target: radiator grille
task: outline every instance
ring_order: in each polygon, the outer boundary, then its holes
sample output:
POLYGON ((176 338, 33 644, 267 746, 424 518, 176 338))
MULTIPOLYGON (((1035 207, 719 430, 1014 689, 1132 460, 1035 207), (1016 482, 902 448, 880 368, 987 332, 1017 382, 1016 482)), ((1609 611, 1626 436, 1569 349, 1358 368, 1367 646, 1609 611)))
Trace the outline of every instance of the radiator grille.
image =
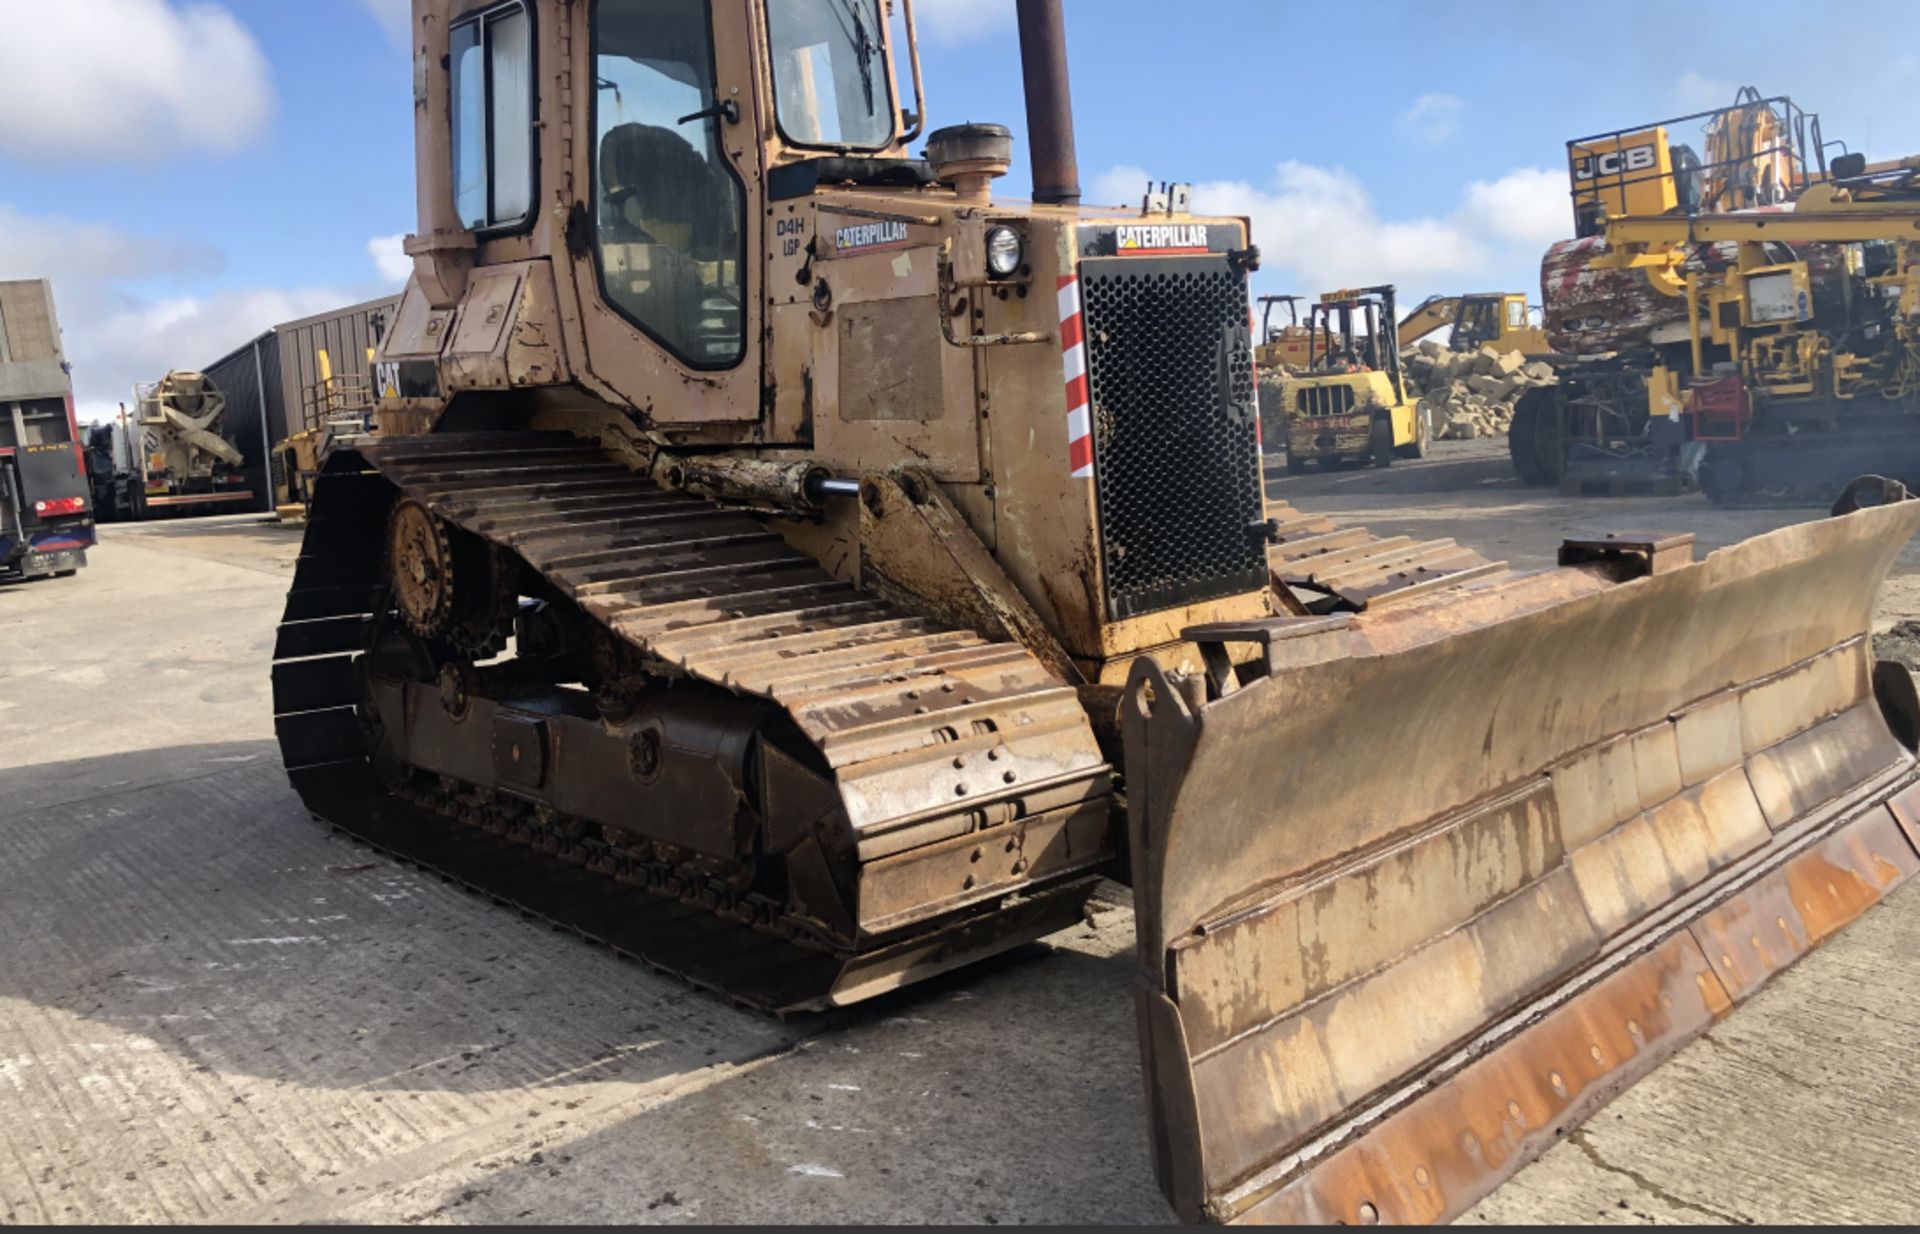
POLYGON ((1353 409, 1355 398, 1353 387, 1346 385, 1329 386, 1306 386, 1298 390, 1296 402, 1297 409, 1304 417, 1320 417, 1347 413, 1353 409))
POLYGON ((1265 587, 1267 579, 1259 446, 1246 287, 1221 256, 1188 258, 1116 258, 1085 261, 1081 270, 1094 449, 1094 471, 1108 615, 1115 619, 1265 587))

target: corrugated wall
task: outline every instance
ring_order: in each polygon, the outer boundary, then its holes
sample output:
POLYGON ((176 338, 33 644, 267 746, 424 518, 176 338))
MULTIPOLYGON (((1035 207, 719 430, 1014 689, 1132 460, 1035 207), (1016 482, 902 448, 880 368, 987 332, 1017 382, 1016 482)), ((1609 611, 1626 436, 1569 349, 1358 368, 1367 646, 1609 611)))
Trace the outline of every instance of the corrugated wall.
POLYGON ((280 366, 276 334, 271 330, 203 370, 227 398, 223 421, 226 434, 243 454, 248 483, 255 496, 254 508, 264 511, 272 507, 272 497, 267 460, 272 438, 269 429, 279 403, 279 390, 274 378, 280 366))
POLYGON ((365 377, 369 374, 368 351, 376 346, 391 323, 399 301, 398 296, 364 303, 276 327, 279 349, 280 418, 269 420, 275 440, 308 426, 301 423, 303 393, 322 380, 318 352, 326 350, 334 377, 365 377))
POLYGON ((225 431, 245 457, 245 470, 259 510, 271 509, 272 493, 268 459, 270 447, 301 427, 302 392, 320 380, 318 351, 327 350, 334 376, 365 376, 368 372, 367 349, 377 345, 400 300, 398 296, 366 302, 276 326, 203 370, 226 396, 225 431))

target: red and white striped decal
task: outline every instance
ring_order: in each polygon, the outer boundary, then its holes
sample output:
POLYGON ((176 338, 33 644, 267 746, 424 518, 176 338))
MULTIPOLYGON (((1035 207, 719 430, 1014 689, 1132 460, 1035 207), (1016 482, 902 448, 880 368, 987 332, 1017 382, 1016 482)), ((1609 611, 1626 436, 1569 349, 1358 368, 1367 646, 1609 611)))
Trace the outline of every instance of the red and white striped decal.
POLYGON ((1058 300, 1061 325, 1061 340, 1067 409, 1070 475, 1075 478, 1087 478, 1092 476, 1093 459, 1083 315, 1078 276, 1063 276, 1058 279, 1058 300))

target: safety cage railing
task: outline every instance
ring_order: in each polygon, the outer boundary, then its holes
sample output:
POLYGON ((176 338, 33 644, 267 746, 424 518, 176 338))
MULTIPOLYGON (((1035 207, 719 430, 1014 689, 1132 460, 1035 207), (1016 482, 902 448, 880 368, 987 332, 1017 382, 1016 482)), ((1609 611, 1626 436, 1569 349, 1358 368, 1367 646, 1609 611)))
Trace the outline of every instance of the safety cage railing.
POLYGON ((1669 182, 1670 209, 1687 214, 1720 213, 1786 203, 1810 185, 1828 179, 1827 144, 1822 137, 1818 115, 1807 112, 1786 95, 1762 98, 1754 87, 1742 87, 1731 105, 1575 138, 1567 142, 1567 168, 1577 236, 1600 235, 1605 217, 1648 212, 1633 205, 1641 187, 1669 182), (1644 143, 1628 146, 1627 139, 1664 132, 1668 148, 1665 153, 1644 143), (1642 162, 1632 156, 1644 148, 1651 152, 1642 162), (1696 134, 1700 150, 1686 140, 1696 134))

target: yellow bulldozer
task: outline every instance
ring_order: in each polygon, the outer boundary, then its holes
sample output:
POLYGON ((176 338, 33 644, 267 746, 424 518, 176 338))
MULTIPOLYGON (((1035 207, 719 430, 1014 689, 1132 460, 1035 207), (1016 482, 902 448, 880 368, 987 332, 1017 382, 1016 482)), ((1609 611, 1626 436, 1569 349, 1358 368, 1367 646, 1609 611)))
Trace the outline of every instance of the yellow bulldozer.
POLYGON ((1920 519, 1896 486, 1863 480, 1836 514, 1693 560, 1687 536, 1606 535, 1567 542, 1557 569, 1518 573, 1463 549, 1381 537, 1264 499, 1246 277, 1258 260, 1243 219, 1190 214, 1179 191, 1108 209, 1080 203, 1058 0, 1018 4, 1034 201, 993 192, 1012 155, 1006 130, 976 123, 927 132, 911 5, 864 0, 414 0, 418 218, 411 280, 376 359, 376 432, 324 461, 276 645, 272 695, 284 765, 312 813, 381 847, 751 1006, 794 1013, 867 999, 1071 925, 1103 875, 1132 883, 1145 1106, 1159 1183, 1183 1219, 1427 1221, 1458 1213, 1593 1109, 1920 868, 1913 679, 1873 660, 1867 637, 1877 583, 1920 519), (1417 752, 1412 773, 1381 764, 1380 749, 1417 752))

